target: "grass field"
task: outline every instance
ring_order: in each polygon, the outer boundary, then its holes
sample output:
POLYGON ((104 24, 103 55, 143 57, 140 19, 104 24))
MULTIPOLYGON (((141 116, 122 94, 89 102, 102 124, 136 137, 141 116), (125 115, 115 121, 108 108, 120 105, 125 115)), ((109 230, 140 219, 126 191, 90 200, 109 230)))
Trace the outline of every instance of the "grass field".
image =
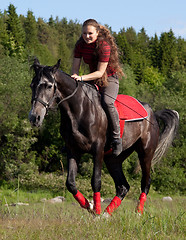
MULTIPOLYGON (((161 197, 153 197, 149 194, 145 207, 144 215, 140 217, 135 213, 136 201, 126 198, 111 218, 107 219, 94 217, 85 210, 80 208, 80 206, 72 199, 68 199, 62 203, 54 204, 46 202, 41 203, 40 199, 44 196, 48 198, 53 197, 45 194, 35 194, 34 197, 27 197, 30 206, 5 206, 6 202, 10 202, 10 192, 4 191, 2 196, 0 216, 0 239, 15 240, 21 239, 32 240, 63 240, 74 239, 81 240, 113 239, 111 240, 120 239, 160 239, 164 240, 171 239, 186 239, 185 224, 185 211, 186 199, 183 197, 173 197, 173 202, 163 202, 161 197)), ((103 202, 102 206, 102 210, 104 210, 106 206, 103 202)), ((21 192, 19 197, 21 198, 21 192)))

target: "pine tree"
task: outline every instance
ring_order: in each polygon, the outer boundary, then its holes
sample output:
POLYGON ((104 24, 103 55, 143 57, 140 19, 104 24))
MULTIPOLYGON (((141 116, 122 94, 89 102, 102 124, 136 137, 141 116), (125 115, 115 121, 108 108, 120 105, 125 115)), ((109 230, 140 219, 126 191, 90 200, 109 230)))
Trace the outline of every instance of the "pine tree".
POLYGON ((62 59, 61 64, 62 70, 66 72, 70 73, 71 69, 71 65, 70 60, 71 53, 68 47, 67 46, 66 42, 67 42, 65 37, 64 34, 60 37, 59 50, 58 49, 59 58, 61 58, 62 59))
POLYGON ((6 31, 5 16, 6 14, 3 15, 0 11, 0 53, 2 54, 6 54, 7 56, 9 52, 8 50, 8 46, 7 44, 9 40, 9 38, 7 30, 6 31))
POLYGON ((7 29, 10 35, 11 36, 12 36, 18 46, 23 46, 25 42, 25 34, 19 18, 16 12, 16 7, 15 9, 14 5, 10 4, 8 8, 8 14, 7 25, 7 29))
POLYGON ((49 26, 54 27, 55 26, 55 22, 52 16, 50 17, 48 22, 49 26))
POLYGON ((126 37, 125 30, 126 29, 122 29, 115 37, 118 48, 119 46, 120 59, 122 63, 126 63, 130 65, 132 64, 132 48, 129 44, 126 37))
POLYGON ((152 64, 153 67, 161 69, 160 68, 160 51, 159 40, 157 36, 157 34, 155 34, 154 38, 151 38, 149 46, 150 52, 150 57, 152 64))
POLYGON ((137 35, 138 48, 138 52, 139 51, 144 54, 148 57, 149 38, 147 34, 146 33, 145 29, 143 27, 137 35))
POLYGON ((179 37, 177 40, 177 58, 178 56, 176 70, 182 70, 186 69, 186 41, 183 39, 179 37))
POLYGON ((133 27, 130 27, 129 29, 128 27, 125 33, 128 43, 133 47, 136 47, 137 43, 137 37, 136 32, 133 27))
POLYGON ((28 10, 26 19, 24 23, 24 27, 26 35, 26 40, 25 45, 30 48, 34 48, 34 47, 38 42, 37 32, 38 33, 37 27, 37 23, 34 16, 33 17, 33 12, 28 10))
POLYGON ((38 36, 39 42, 43 44, 47 44, 48 39, 50 34, 49 29, 48 23, 47 25, 42 18, 38 18, 37 26, 38 28, 38 36))
POLYGON ((8 34, 8 38, 6 46, 6 50, 7 54, 11 56, 15 56, 19 58, 24 59, 25 57, 25 52, 24 48, 25 40, 25 33, 20 20, 16 12, 16 7, 15 9, 14 5, 10 4, 8 8, 7 14, 6 25, 6 29, 8 34))
POLYGON ((160 39, 160 57, 161 61, 160 68, 163 74, 169 76, 170 76, 171 72, 175 69, 176 54, 176 39, 171 29, 168 33, 162 33, 160 39))

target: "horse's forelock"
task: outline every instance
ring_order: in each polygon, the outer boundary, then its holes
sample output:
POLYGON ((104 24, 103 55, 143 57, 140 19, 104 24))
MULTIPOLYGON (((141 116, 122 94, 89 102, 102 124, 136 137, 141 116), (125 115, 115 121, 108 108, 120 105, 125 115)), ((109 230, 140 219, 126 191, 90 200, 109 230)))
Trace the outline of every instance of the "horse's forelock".
MULTIPOLYGON (((42 77, 45 76, 48 80, 49 82, 53 83, 54 81, 54 79, 51 74, 52 68, 47 66, 40 66, 38 70, 39 71, 35 71, 35 74, 33 78, 32 83, 32 84, 36 83, 34 84, 38 85, 42 77)), ((33 63, 33 69, 34 67, 35 63, 34 65, 33 63)))
POLYGON ((48 77, 46 78, 50 81, 48 82, 54 83, 54 79, 51 74, 52 70, 52 67, 45 66, 43 69, 42 74, 46 77, 48 77))

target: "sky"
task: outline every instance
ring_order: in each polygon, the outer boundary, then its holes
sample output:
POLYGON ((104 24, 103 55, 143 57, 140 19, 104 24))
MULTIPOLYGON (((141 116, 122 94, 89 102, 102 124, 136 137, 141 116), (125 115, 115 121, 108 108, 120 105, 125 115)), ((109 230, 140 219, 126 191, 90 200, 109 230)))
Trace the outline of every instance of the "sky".
POLYGON ((2 12, 8 9, 9 4, 13 4, 16 8, 17 15, 27 15, 27 11, 30 10, 36 18, 40 17, 47 21, 52 15, 55 20, 56 16, 60 20, 65 17, 68 21, 71 20, 81 23, 90 18, 95 18, 101 25, 107 24, 114 31, 118 33, 121 29, 126 28, 133 27, 137 33, 143 28, 145 29, 148 36, 152 37, 156 34, 160 36, 162 32, 167 32, 172 29, 176 37, 180 37, 186 39, 186 0, 114 0, 75 0, 5 0, 0 0, 0 11, 2 12))

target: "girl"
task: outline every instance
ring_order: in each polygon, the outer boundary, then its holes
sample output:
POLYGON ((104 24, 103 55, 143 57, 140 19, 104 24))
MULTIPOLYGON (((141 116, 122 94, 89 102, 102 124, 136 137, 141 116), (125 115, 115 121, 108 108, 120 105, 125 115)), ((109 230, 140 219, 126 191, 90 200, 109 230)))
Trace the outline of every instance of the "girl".
POLYGON ((82 35, 75 45, 73 62, 72 69, 72 77, 79 81, 89 81, 96 84, 100 87, 100 91, 102 98, 102 105, 106 113, 112 133, 112 143, 113 155, 117 156, 121 153, 122 149, 122 140, 120 137, 120 129, 119 118, 117 110, 115 109, 114 102, 117 96, 119 88, 119 83, 118 76, 120 77, 124 75, 122 70, 119 64, 118 51, 117 47, 111 34, 109 30, 105 27, 99 24, 96 20, 92 19, 88 19, 83 23, 82 30, 82 35), (82 57, 84 62, 89 65, 90 73, 85 75, 79 76, 79 71, 82 57))

